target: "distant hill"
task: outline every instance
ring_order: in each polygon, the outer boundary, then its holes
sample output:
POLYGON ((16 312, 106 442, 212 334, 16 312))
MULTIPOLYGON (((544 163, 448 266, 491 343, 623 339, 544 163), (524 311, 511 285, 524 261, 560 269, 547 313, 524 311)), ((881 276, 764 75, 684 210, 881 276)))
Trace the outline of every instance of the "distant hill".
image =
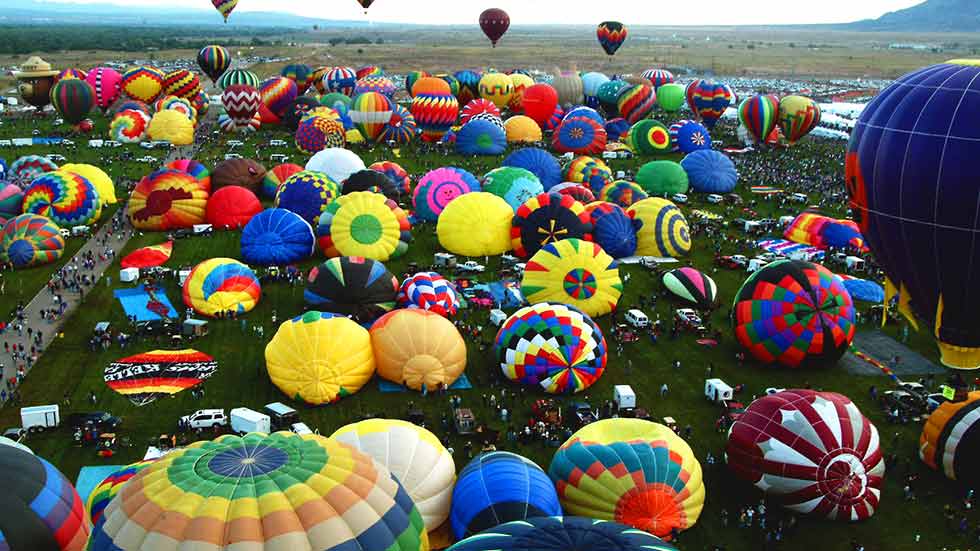
MULTIPOLYGON (((225 25, 219 13, 212 9, 196 9, 152 6, 128 6, 121 0, 118 4, 106 3, 81 4, 46 2, 33 0, 0 0, 0 24, 78 24, 166 26, 171 25, 225 25)), ((276 27, 311 28, 315 25, 321 27, 359 27, 368 25, 367 21, 328 20, 306 17, 285 13, 275 12, 235 11, 229 20, 228 26, 249 27, 276 27)))
POLYGON ((861 21, 845 26, 852 30, 903 32, 980 32, 980 0, 928 0, 920 4, 904 9, 887 13, 877 19, 861 21))

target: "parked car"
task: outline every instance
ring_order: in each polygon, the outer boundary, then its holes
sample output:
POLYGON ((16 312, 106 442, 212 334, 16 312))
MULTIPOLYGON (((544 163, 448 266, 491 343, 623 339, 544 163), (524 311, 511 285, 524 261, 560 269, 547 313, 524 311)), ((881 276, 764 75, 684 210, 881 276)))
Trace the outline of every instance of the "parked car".
POLYGON ((936 409, 941 405, 950 400, 941 393, 933 393, 926 396, 926 411, 930 413, 936 409))
POLYGON ((676 193, 671 196, 672 201, 679 204, 684 204, 688 202, 688 195, 680 193, 676 193))
POLYGON ((7 438, 16 442, 22 442, 26 437, 28 432, 25 428, 21 427, 13 427, 5 430, 2 434, 3 437, 7 438))
POLYGON ((122 424, 122 419, 104 411, 95 411, 97 412, 79 413, 74 413, 69 415, 67 419, 67 424, 71 429, 75 429, 90 425, 95 425, 100 431, 109 432, 115 431, 122 424))
POLYGON ((647 315, 639 309, 629 309, 625 315, 625 319, 632 327, 642 329, 650 326, 650 321, 647 315))
POLYGON ((701 326, 702 322, 701 318, 693 309, 685 308, 675 310, 675 317, 677 321, 682 328, 696 328, 701 326))
POLYGON ((720 256, 715 258, 715 264, 726 269, 740 269, 745 267, 747 263, 746 257, 742 255, 728 255, 724 256, 720 256))
POLYGON ((197 429, 202 429, 225 426, 228 424, 228 419, 223 409, 204 409, 185 416, 181 417, 182 424, 188 428, 197 429))
POLYGON ((912 393, 902 390, 891 390, 882 393, 880 399, 881 404, 890 412, 897 409, 899 413, 905 416, 917 416, 925 411, 925 404, 912 393))
POLYGON ((716 204, 722 203, 724 199, 723 196, 716 194, 710 194, 706 196, 707 203, 716 204))
POLYGON ((566 417, 571 423, 572 428, 575 429, 583 427, 598 420, 597 414, 589 403, 576 401, 569 404, 567 408, 567 412, 566 417))

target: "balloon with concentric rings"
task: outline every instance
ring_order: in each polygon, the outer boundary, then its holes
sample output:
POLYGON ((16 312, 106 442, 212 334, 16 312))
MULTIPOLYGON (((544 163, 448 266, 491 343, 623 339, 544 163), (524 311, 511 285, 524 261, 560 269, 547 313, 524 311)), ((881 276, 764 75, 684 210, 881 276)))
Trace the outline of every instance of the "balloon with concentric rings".
POLYGON ((283 433, 268 435, 255 433, 244 436, 224 435, 212 441, 200 441, 166 455, 132 478, 104 510, 106 521, 92 536, 92 551, 104 551, 141 548, 157 540, 161 545, 206 547, 216 549, 230 545, 258 549, 286 548, 337 551, 348 549, 382 549, 390 551, 426 551, 430 546, 422 517, 405 488, 384 467, 353 447, 320 436, 283 433), (152 510, 153 516, 140 514, 152 510))
POLYGON ((102 203, 95 187, 89 180, 80 175, 70 172, 51 172, 38 177, 25 189, 22 204, 23 212, 46 216, 61 227, 68 228, 79 225, 88 225, 98 220, 101 214, 102 203))
POLYGON ((672 257, 684 256, 690 252, 692 243, 689 227, 686 219, 681 211, 670 201, 656 197, 651 197, 637 202, 630 206, 627 212, 632 217, 640 222, 637 232, 638 244, 636 254, 645 256, 672 257))
POLYGON ((572 305, 592 317, 604 315, 615 309, 623 290, 623 284, 615 261, 598 244, 577 239, 564 239, 546 245, 527 261, 521 283, 522 293, 530 303, 552 302, 572 305))
POLYGON ((321 249, 328 258, 340 256, 356 256, 383 261, 403 255, 407 250, 411 237, 411 225, 405 212, 398 206, 397 202, 380 194, 367 191, 356 191, 339 197, 328 205, 319 219, 317 230, 318 243, 321 249))

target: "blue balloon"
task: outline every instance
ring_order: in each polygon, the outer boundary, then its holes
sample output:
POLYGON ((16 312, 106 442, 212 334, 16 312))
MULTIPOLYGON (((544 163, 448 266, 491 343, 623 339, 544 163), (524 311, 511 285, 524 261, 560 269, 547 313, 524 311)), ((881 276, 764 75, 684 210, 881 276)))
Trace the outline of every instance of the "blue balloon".
POLYGON ((555 157, 547 151, 539 148, 524 148, 513 152, 504 159, 502 166, 511 166, 525 169, 535 174, 546 191, 563 181, 561 167, 555 157))
POLYGON ((680 163, 688 175, 691 187, 695 192, 716 193, 728 193, 734 190, 738 178, 738 174, 732 161, 723 153, 713 150, 697 150, 687 155, 680 163))
POLYGON ((501 155, 506 149, 507 144, 505 130, 486 120, 471 120, 456 133, 456 152, 465 155, 501 155))
POLYGON ((591 107, 579 106, 573 108, 566 113, 563 118, 568 119, 575 117, 585 117, 596 121, 599 125, 604 126, 606 122, 603 116, 591 107))
POLYGON ((0 158, 0 180, 5 180, 8 167, 7 163, 4 158, 0 158))
POLYGON ((670 126, 669 131, 673 151, 679 151, 686 154, 697 150, 706 149, 711 149, 712 143, 709 131, 702 125, 693 121, 686 120, 676 122, 670 126))
POLYGON ((554 485, 546 473, 531 460, 510 452, 491 452, 478 455, 460 473, 453 491, 450 520, 454 535, 459 540, 502 523, 534 517, 562 515, 561 508, 554 485))
POLYGON ((593 239, 598 244, 613 258, 622 258, 634 255, 637 245, 636 231, 642 225, 641 221, 630 218, 624 209, 618 205, 611 203, 603 203, 592 209, 590 215, 593 226, 593 239))
POLYGON ((532 549, 536 551, 677 551, 674 546, 649 533, 617 522, 596 520, 589 518, 567 516, 563 517, 539 517, 502 524, 473 537, 457 543, 447 551, 526 551, 532 549))
POLYGON ((595 72, 590 72, 582 75, 583 87, 585 102, 588 107, 597 108, 601 105, 598 96, 598 90, 601 85, 610 81, 609 77, 601 73, 595 72))
POLYGON ((867 302, 880 304, 884 302, 885 296, 884 290, 881 285, 875 282, 862 279, 844 279, 843 283, 845 287, 851 295, 853 299, 867 302))
POLYGON ((288 265, 307 259, 313 254, 315 239, 311 225, 299 215, 283 208, 269 208, 252 217, 241 233, 241 253, 245 263, 257 265, 288 265))
POLYGON ((620 138, 628 133, 632 125, 625 119, 620 117, 617 117, 606 122, 605 127, 608 141, 612 142, 616 142, 620 141, 620 138))

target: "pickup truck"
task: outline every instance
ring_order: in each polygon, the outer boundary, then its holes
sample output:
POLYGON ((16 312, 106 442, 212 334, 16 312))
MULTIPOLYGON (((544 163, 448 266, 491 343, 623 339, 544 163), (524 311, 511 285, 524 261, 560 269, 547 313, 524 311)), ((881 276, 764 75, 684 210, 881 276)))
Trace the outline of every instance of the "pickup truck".
POLYGON ((479 273, 483 273, 486 267, 474 261, 467 261, 457 266, 457 272, 479 273))

